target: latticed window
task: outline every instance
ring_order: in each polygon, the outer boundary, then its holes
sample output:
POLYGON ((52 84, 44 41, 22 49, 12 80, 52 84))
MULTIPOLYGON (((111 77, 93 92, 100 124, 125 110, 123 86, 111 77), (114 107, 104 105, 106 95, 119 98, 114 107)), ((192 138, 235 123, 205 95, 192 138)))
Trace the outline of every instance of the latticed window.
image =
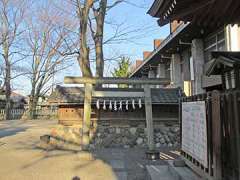
POLYGON ((213 34, 212 34, 205 39, 204 42, 204 54, 205 62, 207 62, 211 60, 211 52, 216 51, 225 51, 226 49, 225 37, 225 33, 224 29, 221 29, 221 30, 213 34))

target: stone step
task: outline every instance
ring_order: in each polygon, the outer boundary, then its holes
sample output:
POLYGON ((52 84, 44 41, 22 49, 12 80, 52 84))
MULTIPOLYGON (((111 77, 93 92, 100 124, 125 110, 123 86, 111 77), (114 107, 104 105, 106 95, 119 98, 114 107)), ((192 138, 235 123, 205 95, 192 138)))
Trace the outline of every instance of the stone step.
MULTIPOLYGON (((185 166, 177 166, 173 164, 175 164, 173 160, 168 160, 169 167, 169 171, 176 179, 181 180, 202 180, 202 178, 193 172, 189 167, 185 166)), ((178 162, 177 164, 179 164, 178 162)))
POLYGON ((169 169, 169 165, 148 165, 147 167, 146 165, 147 173, 147 180, 179 180, 171 174, 169 169))
POLYGON ((171 160, 172 161, 167 161, 168 163, 168 165, 150 165, 146 166, 147 171, 147 175, 148 179, 146 180, 202 180, 202 178, 195 174, 191 169, 186 166, 180 167, 176 167, 173 165, 173 161, 171 160))
POLYGON ((127 176, 127 172, 123 172, 125 171, 121 172, 115 172, 115 174, 117 178, 117 180, 127 180, 128 179, 127 176))

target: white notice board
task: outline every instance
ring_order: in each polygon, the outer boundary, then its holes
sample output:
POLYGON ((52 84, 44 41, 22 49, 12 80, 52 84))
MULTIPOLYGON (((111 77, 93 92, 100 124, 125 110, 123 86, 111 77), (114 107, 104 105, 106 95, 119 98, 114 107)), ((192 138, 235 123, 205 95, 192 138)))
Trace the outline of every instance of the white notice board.
POLYGON ((182 150, 190 155, 198 161, 207 168, 208 166, 207 144, 207 133, 206 112, 206 106, 204 101, 198 101, 194 102, 182 102, 182 150))

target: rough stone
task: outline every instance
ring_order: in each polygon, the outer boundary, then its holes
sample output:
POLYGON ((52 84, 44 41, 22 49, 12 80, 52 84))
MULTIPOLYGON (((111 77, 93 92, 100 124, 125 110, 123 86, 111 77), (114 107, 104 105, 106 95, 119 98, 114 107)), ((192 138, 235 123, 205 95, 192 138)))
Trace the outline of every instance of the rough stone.
POLYGON ((169 143, 168 146, 169 147, 173 147, 173 144, 169 143))
POLYGON ((137 133, 141 134, 144 133, 144 128, 137 128, 137 133))
POLYGON ((141 145, 143 142, 144 141, 143 138, 139 137, 138 139, 137 137, 136 143, 139 145, 141 145))
POLYGON ((137 130, 138 129, 133 127, 129 129, 130 133, 133 135, 135 135, 137 130))
POLYGON ((164 138, 160 138, 159 142, 162 144, 165 144, 165 139, 164 138))
POLYGON ((116 130, 116 134, 121 134, 121 132, 120 128, 117 127, 116 130))
POLYGON ((162 145, 160 143, 156 143, 155 147, 156 145, 156 148, 158 148, 162 145))
POLYGON ((171 132, 176 133, 180 131, 180 128, 178 127, 171 127, 170 130, 171 132))
MULTIPOLYGON (((95 148, 100 147, 123 147, 127 148, 139 146, 144 147, 148 146, 147 145, 147 139, 146 128, 140 126, 136 127, 113 127, 109 126, 98 126, 97 132, 91 143, 93 144, 95 148)), ((155 128, 154 131, 154 141, 157 147, 167 146, 166 147, 174 146, 178 147, 179 145, 180 140, 179 131, 175 132, 174 132, 177 128, 176 124, 175 126, 162 126, 159 128, 155 128)))
POLYGON ((113 128, 109 128, 109 133, 112 134, 115 132, 115 128, 111 127, 113 128))
POLYGON ((159 131, 157 134, 156 132, 156 137, 161 138, 162 136, 162 135, 159 131))

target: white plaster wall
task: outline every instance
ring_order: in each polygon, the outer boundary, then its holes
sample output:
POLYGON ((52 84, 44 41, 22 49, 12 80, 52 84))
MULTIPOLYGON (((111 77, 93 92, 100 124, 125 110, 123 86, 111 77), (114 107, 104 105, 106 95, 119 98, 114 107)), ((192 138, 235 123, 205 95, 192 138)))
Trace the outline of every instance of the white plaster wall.
POLYGON ((227 36, 228 40, 227 47, 228 45, 227 49, 230 51, 240 51, 240 27, 237 26, 239 25, 235 25, 233 26, 229 25, 228 27, 227 25, 227 36))

